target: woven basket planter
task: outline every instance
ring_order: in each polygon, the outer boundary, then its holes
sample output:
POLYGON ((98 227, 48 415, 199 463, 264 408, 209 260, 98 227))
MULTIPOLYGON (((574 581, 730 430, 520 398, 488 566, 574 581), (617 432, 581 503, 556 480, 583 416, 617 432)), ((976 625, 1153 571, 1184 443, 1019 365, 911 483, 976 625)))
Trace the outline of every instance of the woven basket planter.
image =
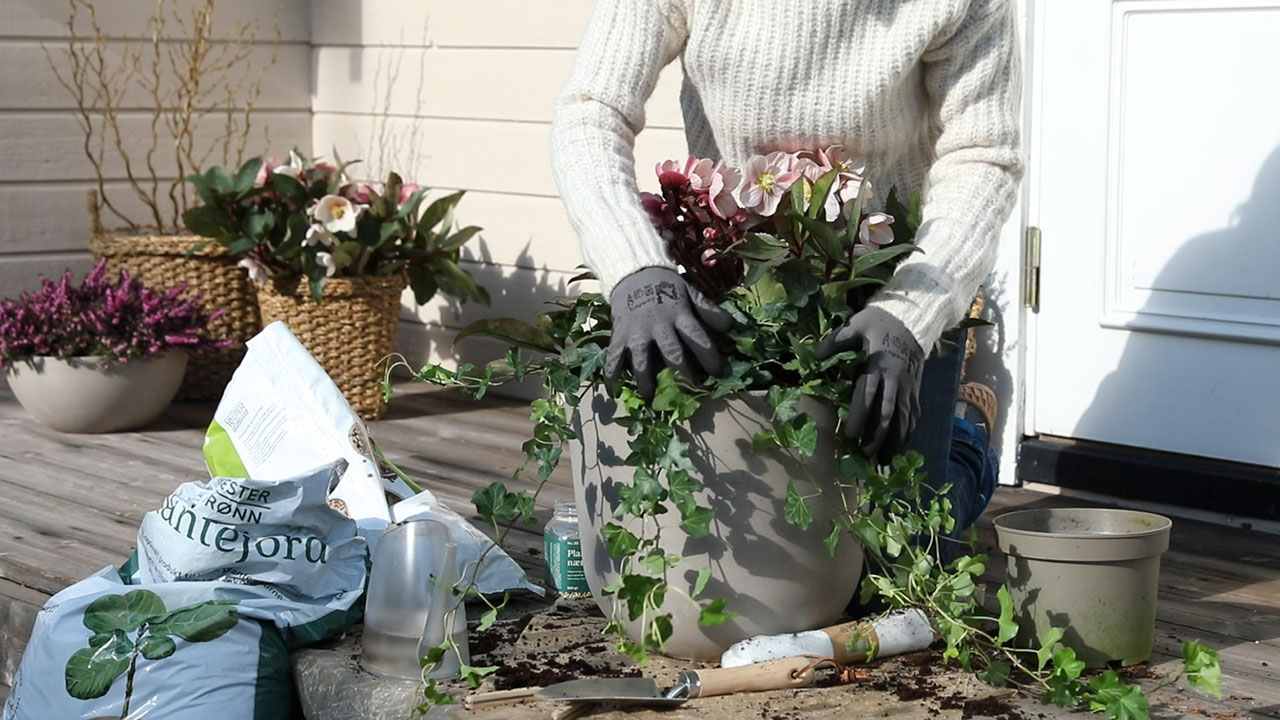
POLYGON ((282 320, 326 371, 362 419, 368 420, 380 418, 387 409, 379 387, 383 374, 378 364, 394 351, 399 319, 400 297, 406 285, 406 277, 399 275, 340 278, 329 278, 325 284, 322 304, 313 301, 306 279, 274 280, 270 283, 257 286, 258 306, 263 325, 282 320))
POLYGON ((245 353, 244 343, 261 329, 254 291, 245 271, 237 265, 236 259, 217 243, 194 235, 171 235, 108 231, 102 230, 95 203, 90 201, 91 231, 88 246, 95 260, 106 258, 108 271, 114 273, 123 268, 147 286, 160 291, 186 282, 187 294, 200 294, 202 308, 210 314, 220 308, 226 311, 209 325, 208 332, 211 338, 232 338, 237 342, 231 346, 192 355, 177 398, 195 400, 214 400, 219 398, 245 353), (206 244, 189 258, 186 253, 199 244, 206 244))

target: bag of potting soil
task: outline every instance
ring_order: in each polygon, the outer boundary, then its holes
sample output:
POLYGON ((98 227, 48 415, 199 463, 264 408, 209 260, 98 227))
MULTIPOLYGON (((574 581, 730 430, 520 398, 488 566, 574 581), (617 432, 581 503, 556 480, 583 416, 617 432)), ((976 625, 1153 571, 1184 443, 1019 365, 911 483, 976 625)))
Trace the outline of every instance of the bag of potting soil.
POLYGON ((272 323, 248 342, 246 355, 224 391, 205 436, 204 455, 211 476, 270 480, 290 476, 323 463, 342 458, 348 463, 339 483, 330 492, 328 502, 356 522, 362 531, 381 533, 390 518, 381 477, 365 426, 324 370, 282 322, 272 323))
POLYGON ((178 582, 136 586, 125 585, 113 569, 108 568, 54 595, 39 613, 2 716, 3 720, 93 720, 99 718, 186 720, 288 720, 300 717, 286 644, 273 625, 242 612, 237 599, 211 596, 208 583, 178 582))
POLYGON ((339 459, 292 477, 276 480, 216 477, 209 481, 185 483, 168 496, 161 507, 146 514, 139 528, 136 559, 122 571, 134 583, 146 584, 185 581, 208 581, 212 598, 237 600, 241 612, 275 624, 291 648, 338 634, 360 617, 357 602, 364 588, 368 557, 366 541, 357 534, 355 522, 332 508, 327 501, 331 489, 343 479, 347 461, 339 459))
POLYGON ((409 485, 392 474, 383 474, 373 452, 374 445, 365 427, 327 374, 282 322, 274 322, 249 341, 247 353, 224 392, 205 437, 204 456, 211 475, 268 480, 293 475, 322 462, 343 458, 348 467, 328 495, 329 504, 354 520, 371 551, 391 518, 386 494, 405 499, 398 521, 423 515, 444 523, 459 548, 459 562, 465 567, 483 555, 478 584, 481 593, 497 593, 511 589, 527 589, 542 594, 542 589, 530 583, 520 565, 467 520, 441 503, 430 492, 409 485))

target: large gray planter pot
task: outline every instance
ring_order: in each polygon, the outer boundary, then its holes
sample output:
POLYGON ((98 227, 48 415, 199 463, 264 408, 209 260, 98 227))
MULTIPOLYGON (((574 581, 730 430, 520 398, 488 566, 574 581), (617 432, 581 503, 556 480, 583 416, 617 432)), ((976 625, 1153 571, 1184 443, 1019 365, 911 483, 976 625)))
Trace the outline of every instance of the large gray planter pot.
MULTIPOLYGON (((680 431, 690 445, 695 477, 705 486, 697 498, 716 512, 709 537, 693 539, 680 529, 676 511, 660 516, 662 550, 684 558, 668 579, 672 586, 688 592, 699 570, 710 567, 711 577, 702 599, 726 598, 728 610, 739 614, 724 624, 706 628, 698 626, 698 609, 677 592, 668 592, 662 611, 673 612, 673 632, 664 649, 671 657, 716 662, 731 643, 756 635, 808 630, 836 623, 856 589, 863 561, 861 546, 849 536, 842 537, 833 558, 824 544, 833 520, 845 506, 835 472, 834 411, 808 399, 800 407, 819 422, 819 442, 814 456, 800 464, 782 452, 752 453, 751 440, 758 431, 772 427, 768 419, 772 411, 761 395, 706 402, 690 422, 691 432, 680 431), (814 522, 806 531, 787 523, 784 512, 789 478, 803 495, 821 494, 809 500, 814 522)), ((622 462, 629 453, 627 430, 613 421, 617 404, 601 392, 586 397, 573 421, 580 440, 570 447, 586 577, 596 601, 607 615, 612 611, 611 598, 602 596, 602 589, 618 577, 620 562, 609 557, 600 528, 615 521, 619 487, 632 483, 632 469, 622 462)), ((640 536, 642 523, 632 517, 623 526, 640 536)), ((641 636, 639 621, 625 624, 633 640, 641 636)))
POLYGON ((8 374, 10 388, 24 408, 41 423, 55 430, 71 433, 105 433, 141 428, 157 418, 171 402, 181 384, 187 363, 186 352, 171 351, 158 356, 105 366, 100 357, 80 357, 63 360, 50 357, 39 357, 15 364, 8 374))
POLYGON ((994 521, 999 548, 1007 555, 1007 578, 1019 627, 1019 640, 1025 644, 1041 636, 1050 626, 1064 629, 1063 641, 1090 667, 1100 667, 1117 660, 1127 666, 1149 660, 1153 647, 1160 555, 1168 549, 1172 521, 1160 515, 1128 510, 1092 508, 1052 508, 1017 511, 998 516, 994 521))

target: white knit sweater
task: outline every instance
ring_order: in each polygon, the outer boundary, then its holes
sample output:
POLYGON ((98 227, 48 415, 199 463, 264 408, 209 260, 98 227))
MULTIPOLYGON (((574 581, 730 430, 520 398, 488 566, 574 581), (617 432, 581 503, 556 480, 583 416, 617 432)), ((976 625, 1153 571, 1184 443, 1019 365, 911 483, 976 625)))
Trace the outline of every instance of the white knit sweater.
POLYGON ((909 258, 871 302, 900 318, 926 350, 961 317, 994 262, 997 234, 1012 204, 1021 167, 1018 133, 1020 69, 1014 13, 1009 0, 598 0, 570 79, 559 100, 552 131, 553 170, 569 216, 580 237, 583 255, 609 293, 618 279, 647 266, 674 267, 639 202, 634 163, 634 139, 644 126, 644 105, 663 66, 680 56, 685 76, 681 98, 690 153, 742 167, 749 156, 779 149, 793 151, 842 143, 867 161, 875 191, 872 208, 882 204, 891 186, 904 198, 923 190, 923 222, 916 241, 925 252, 909 258))

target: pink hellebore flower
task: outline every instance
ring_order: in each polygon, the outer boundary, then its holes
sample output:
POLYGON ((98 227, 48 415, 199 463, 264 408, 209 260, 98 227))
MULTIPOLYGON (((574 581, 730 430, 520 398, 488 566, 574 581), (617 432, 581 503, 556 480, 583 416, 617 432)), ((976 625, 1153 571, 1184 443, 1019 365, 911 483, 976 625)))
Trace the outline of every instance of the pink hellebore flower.
POLYGON ((713 168, 709 177, 707 189, 709 206, 712 212, 721 219, 731 219, 739 212, 740 208, 734 197, 733 193, 738 189, 742 181, 742 172, 736 168, 730 167, 720 161, 713 168))
POLYGON ((764 216, 770 216, 777 210, 781 197, 801 176, 800 172, 792 170, 792 157, 784 152, 778 151, 765 156, 757 155, 750 158, 745 171, 745 178, 738 195, 743 207, 752 210, 764 216))
POLYGON ((265 283, 269 280, 269 273, 264 265, 252 258, 245 257, 238 262, 238 266, 246 269, 252 282, 265 283))
POLYGON ((414 183, 410 183, 401 185, 399 203, 402 204, 408 202, 413 193, 419 190, 421 186, 414 183))
POLYGON ((321 251, 316 253, 315 258, 318 263, 326 268, 326 277, 332 277, 335 273, 337 269, 336 263, 330 253, 321 251))
POLYGON ((860 241, 854 248, 853 255, 858 257, 879 249, 893 242, 894 237, 891 227, 895 219, 888 214, 876 212, 868 214, 862 221, 859 228, 859 237, 860 241))
POLYGON ((695 191, 704 192, 709 191, 715 175, 723 163, 713 164, 712 160, 705 158, 699 159, 691 155, 686 162, 683 173, 689 178, 690 185, 695 191))
POLYGON ((345 186, 342 190, 343 196, 355 202, 363 205, 367 205, 371 203, 370 186, 366 184, 353 184, 345 186))
POLYGON ((275 157, 270 157, 263 162, 259 169, 255 179, 255 187, 261 187, 265 185, 270 176, 280 164, 279 159, 275 157))
POLYGON ((348 199, 337 195, 325 195, 311 210, 311 216, 330 233, 348 233, 354 231, 361 208, 355 205, 348 199))

